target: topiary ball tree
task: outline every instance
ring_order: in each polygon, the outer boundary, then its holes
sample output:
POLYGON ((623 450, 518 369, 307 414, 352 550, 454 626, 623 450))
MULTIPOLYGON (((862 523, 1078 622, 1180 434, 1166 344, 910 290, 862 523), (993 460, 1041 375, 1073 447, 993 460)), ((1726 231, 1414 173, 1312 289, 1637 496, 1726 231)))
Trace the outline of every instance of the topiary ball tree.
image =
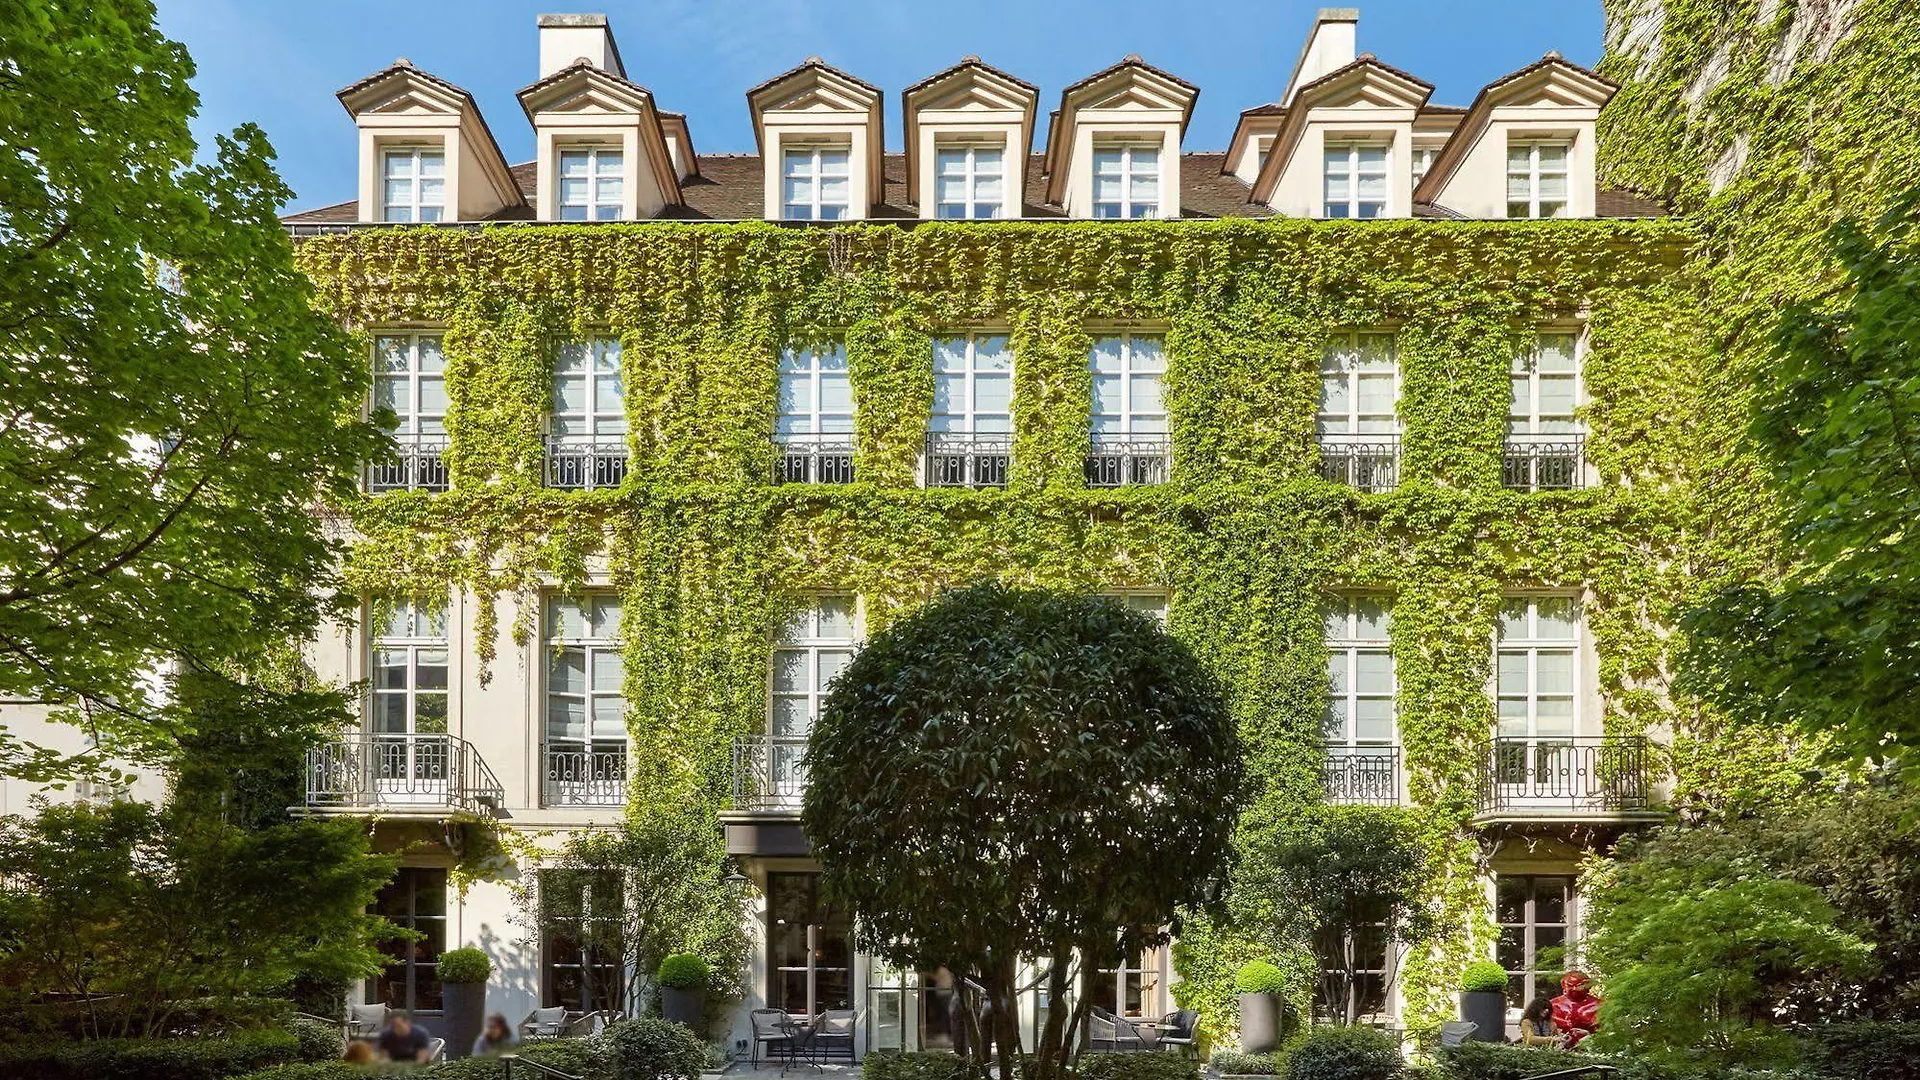
MULTIPOLYGON (((802 820, 830 898, 857 913, 861 947, 900 966, 945 967, 985 987, 986 1012, 1002 1078, 1011 1077, 1021 1050, 1015 1003, 1021 959, 1039 962, 1052 1001, 1066 1000, 1075 966, 1114 967, 1122 956, 1161 942, 1182 909, 1203 904, 1229 862, 1243 779, 1236 733, 1218 681, 1156 621, 1109 599, 984 584, 949 593, 874 635, 831 687, 809 743, 802 820)), ((1052 1009, 1033 1050, 1032 1080, 1060 1077, 1090 1003, 1083 993, 1073 1010, 1052 1009)))

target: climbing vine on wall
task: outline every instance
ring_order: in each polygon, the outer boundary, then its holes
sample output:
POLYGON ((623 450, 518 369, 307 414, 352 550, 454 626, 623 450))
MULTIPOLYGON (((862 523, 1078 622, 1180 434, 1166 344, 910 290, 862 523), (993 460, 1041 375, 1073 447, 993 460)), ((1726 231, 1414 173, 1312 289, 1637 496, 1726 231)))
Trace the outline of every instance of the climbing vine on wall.
MULTIPOLYGON (((1501 590, 1532 585, 1584 592, 1609 732, 1687 723, 1665 690, 1667 616, 1695 569, 1692 436, 1704 375, 1695 292, 1680 271, 1693 235, 1674 221, 1456 222, 1217 221, 838 227, 670 224, 372 230, 304 239, 299 255, 330 311, 357 329, 402 323, 445 326, 453 491, 372 496, 349 508, 358 532, 347 569, 355 587, 380 596, 457 588, 514 602, 511 628, 481 627, 483 662, 507 639, 528 648, 541 588, 577 589, 601 571, 621 593, 636 814, 668 801, 726 805, 731 738, 765 729, 767 646, 775 627, 812 592, 857 593, 877 626, 951 585, 985 576, 1071 589, 1166 589, 1173 626, 1230 686, 1261 814, 1318 797, 1326 663, 1320 608, 1331 590, 1392 593, 1400 727, 1414 795, 1445 858, 1443 932, 1408 982, 1411 1021, 1429 1027, 1451 1014, 1451 977, 1490 937, 1472 830, 1476 750, 1494 725, 1485 690, 1501 590), (1015 356, 1013 470, 1004 491, 919 490, 913 480, 933 391, 931 339, 972 326, 1006 331, 1015 356), (1512 357, 1540 325, 1577 319, 1588 326, 1589 456, 1604 481, 1590 490, 1525 494, 1502 488, 1499 459, 1512 357), (1369 496, 1319 480, 1312 440, 1322 347, 1343 326, 1398 330, 1405 452, 1399 489, 1369 496), (1086 353, 1094 336, 1118 330, 1165 335, 1175 466, 1167 485, 1089 491, 1081 465, 1091 392, 1086 353), (633 468, 617 491, 564 492, 541 487, 539 461, 554 345, 592 333, 621 338, 633 468), (779 348, 823 339, 845 342, 857 406, 857 484, 771 485, 779 348)), ((1232 966, 1197 958, 1193 978, 1228 978, 1232 966)))

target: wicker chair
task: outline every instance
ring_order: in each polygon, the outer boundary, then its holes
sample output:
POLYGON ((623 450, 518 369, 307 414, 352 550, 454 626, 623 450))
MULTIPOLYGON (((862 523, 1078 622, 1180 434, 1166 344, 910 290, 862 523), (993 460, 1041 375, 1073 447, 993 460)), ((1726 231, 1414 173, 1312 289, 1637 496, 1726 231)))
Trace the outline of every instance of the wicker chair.
POLYGON ((1147 1048, 1137 1028, 1126 1020, 1096 1006, 1089 1014, 1089 1048, 1096 1052, 1138 1052, 1147 1048))

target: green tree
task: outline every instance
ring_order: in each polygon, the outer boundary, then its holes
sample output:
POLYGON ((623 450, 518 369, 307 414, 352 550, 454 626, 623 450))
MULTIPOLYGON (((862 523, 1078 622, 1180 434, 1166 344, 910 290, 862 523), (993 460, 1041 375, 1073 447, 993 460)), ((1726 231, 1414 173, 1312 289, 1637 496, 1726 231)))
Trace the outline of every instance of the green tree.
POLYGON ((1315 1012, 1337 1024, 1355 1025, 1375 1001, 1383 1002, 1399 972, 1397 942, 1419 942, 1434 930, 1428 904, 1432 873, 1426 844, 1404 810, 1364 806, 1317 806, 1249 817, 1228 903, 1236 924, 1262 935, 1274 951, 1318 972, 1315 1012), (1377 982, 1364 972, 1381 971, 1377 982))
MULTIPOLYGON (((1021 1050, 1016 1008, 1020 963, 1034 958, 1051 1001, 1067 1001, 1076 964, 1112 968, 1127 954, 1161 943, 1180 908, 1201 906, 1229 859, 1242 778, 1237 736, 1215 678, 1158 623, 1109 600, 985 584, 947 594, 872 637, 831 688, 809 744, 802 819, 830 898, 859 915, 858 932, 864 948, 902 967, 946 967, 983 985, 1001 1077, 1010 1078, 1021 1050)), ((1034 1078, 1059 1077, 1091 1001, 1081 993, 1073 1009, 1052 1009, 1036 1040, 1034 1078)))
MULTIPOLYGON (((101 737, 187 719, 162 715, 148 673, 176 659, 212 671, 267 644, 310 633, 325 607, 332 556, 314 513, 315 497, 349 491, 357 463, 379 452, 379 430, 358 418, 368 377, 366 361, 339 327, 311 307, 311 285, 296 269, 276 208, 289 197, 262 131, 248 124, 219 139, 210 160, 194 165, 192 63, 184 48, 156 31, 151 0, 6 0, 0 7, 0 251, 0 370, 0 695, 65 703, 101 737)), ((38 776, 52 761, 0 730, 0 771, 38 776)))
POLYGON ((1687 616, 1684 684, 1740 720, 1763 725, 1796 725, 1846 756, 1878 762, 1896 758, 1920 736, 1920 532, 1911 527, 1920 517, 1920 237, 1914 232, 1920 189, 1905 196, 1872 227, 1843 220, 1829 234, 1831 250, 1847 274, 1816 301, 1792 305, 1782 314, 1774 342, 1774 364, 1761 374, 1748 434, 1782 495, 1781 523, 1789 567, 1776 581, 1729 588, 1687 616))

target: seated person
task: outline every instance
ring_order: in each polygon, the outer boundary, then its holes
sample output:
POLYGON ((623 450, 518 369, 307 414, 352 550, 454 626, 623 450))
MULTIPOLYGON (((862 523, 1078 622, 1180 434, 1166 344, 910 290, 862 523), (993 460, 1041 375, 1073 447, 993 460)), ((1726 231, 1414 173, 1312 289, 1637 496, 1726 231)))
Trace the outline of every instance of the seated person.
POLYGON ((397 1012, 390 1018, 389 1025, 377 1038, 376 1045, 385 1060, 399 1062, 426 1063, 428 1058, 430 1039, 427 1033, 415 1025, 405 1012, 397 1012))
POLYGON ((478 1057, 501 1052, 515 1046, 518 1042, 504 1015, 497 1013, 488 1016, 483 1032, 477 1037, 472 1049, 472 1056, 478 1057))
POLYGON ((362 1039, 353 1039, 347 1043, 342 1059, 345 1063, 357 1065, 371 1065, 377 1062, 376 1052, 373 1044, 369 1041, 362 1039))
POLYGON ((1564 1036, 1560 1034, 1554 1025, 1551 1014, 1551 1000, 1545 993, 1535 997, 1522 1012, 1519 1027, 1519 1043, 1524 1046, 1538 1046, 1564 1048, 1566 1044, 1564 1036))

